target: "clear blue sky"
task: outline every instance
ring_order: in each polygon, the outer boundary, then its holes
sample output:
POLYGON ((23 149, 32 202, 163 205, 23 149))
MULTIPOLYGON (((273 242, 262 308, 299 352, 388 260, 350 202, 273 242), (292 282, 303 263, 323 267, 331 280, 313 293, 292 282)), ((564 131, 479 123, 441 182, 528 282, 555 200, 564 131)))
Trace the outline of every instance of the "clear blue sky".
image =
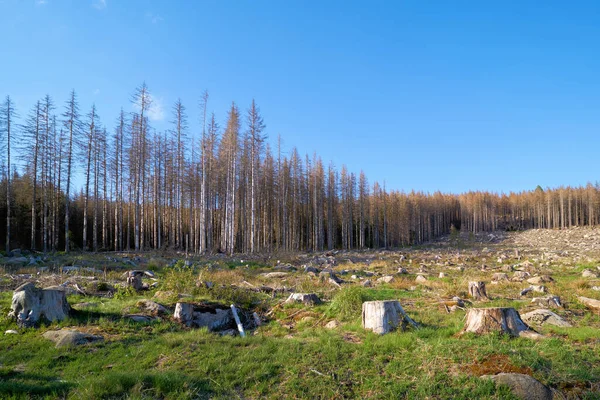
POLYGON ((22 116, 45 93, 51 94, 61 110, 71 88, 77 91, 83 112, 95 102, 103 122, 111 129, 121 106, 131 112, 130 98, 136 86, 145 80, 161 109, 155 110, 153 126, 161 130, 169 127, 171 105, 180 97, 190 113, 190 134, 199 133, 199 96, 205 88, 211 93, 209 107, 223 126, 231 100, 244 111, 254 97, 262 111, 272 145, 280 133, 286 149, 297 146, 301 154, 317 152, 326 163, 345 164, 356 173, 363 169, 371 181, 386 181, 388 189, 457 192, 475 189, 509 192, 548 186, 585 184, 600 177, 598 150, 600 142, 600 2, 518 1, 270 1, 0 0, 0 96, 12 95, 22 116))

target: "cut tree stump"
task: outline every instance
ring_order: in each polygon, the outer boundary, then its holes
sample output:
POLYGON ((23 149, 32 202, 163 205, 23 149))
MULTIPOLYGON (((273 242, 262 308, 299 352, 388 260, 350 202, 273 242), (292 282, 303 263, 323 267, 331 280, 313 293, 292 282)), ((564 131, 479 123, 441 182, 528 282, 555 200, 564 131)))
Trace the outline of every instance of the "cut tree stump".
POLYGON ((465 325, 461 333, 470 332, 478 334, 486 334, 495 332, 506 333, 512 336, 519 337, 528 337, 534 339, 542 338, 543 336, 534 331, 526 324, 522 320, 518 312, 513 308, 472 308, 467 310, 465 325))
POLYGON ((476 300, 487 300, 488 298, 486 291, 486 289, 485 282, 481 281, 473 281, 468 283, 468 289, 470 296, 476 300))
POLYGON ((193 304, 187 303, 177 303, 175 308, 174 315, 174 319, 179 322, 187 326, 191 326, 194 318, 194 308, 193 304))
POLYGON ((11 309, 9 317, 16 318, 18 326, 29 327, 37 325, 39 321, 43 318, 48 321, 59 321, 67 318, 71 308, 66 299, 66 294, 63 287, 58 286, 42 289, 36 288, 33 283, 27 283, 17 288, 13 295, 11 309))
POLYGON ((398 328, 401 322, 404 322, 410 324, 416 328, 418 328, 418 324, 408 316, 401 306, 399 302, 391 300, 393 301, 374 301, 364 302, 362 306, 362 324, 363 328, 372 330, 374 333, 383 334, 388 333, 398 328))

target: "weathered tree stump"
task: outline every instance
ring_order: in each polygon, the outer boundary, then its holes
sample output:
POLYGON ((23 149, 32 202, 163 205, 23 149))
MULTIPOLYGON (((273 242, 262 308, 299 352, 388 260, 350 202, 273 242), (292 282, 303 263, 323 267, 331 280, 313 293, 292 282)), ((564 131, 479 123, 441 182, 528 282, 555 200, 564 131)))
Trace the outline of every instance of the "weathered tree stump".
POLYGON ((362 324, 363 328, 372 330, 374 333, 383 334, 396 330, 402 321, 418 328, 417 323, 410 318, 403 309, 398 301, 369 301, 362 304, 362 324))
POLYGON ((468 289, 470 296, 476 300, 487 300, 488 298, 486 291, 486 289, 485 282, 481 281, 473 281, 468 283, 468 289))
POLYGON ((33 283, 27 283, 17 288, 13 295, 11 309, 8 316, 16 319, 19 326, 29 327, 34 326, 43 318, 48 321, 52 321, 63 320, 68 317, 71 308, 66 299, 66 294, 63 287, 50 287, 43 289, 36 288, 33 283))
POLYGON ((189 327, 192 325, 193 319, 194 308, 193 304, 187 303, 177 303, 175 308, 174 315, 174 319, 179 322, 189 327))
POLYGON ((600 311, 600 300, 593 299, 585 297, 579 296, 577 296, 578 301, 587 307, 591 309, 598 310, 600 311))
POLYGON ((466 321, 462 333, 469 332, 480 334, 486 334, 496 332, 505 333, 515 337, 522 336, 532 338, 541 338, 541 335, 529 328, 529 326, 523 322, 518 312, 513 308, 498 308, 469 308, 466 314, 466 321))

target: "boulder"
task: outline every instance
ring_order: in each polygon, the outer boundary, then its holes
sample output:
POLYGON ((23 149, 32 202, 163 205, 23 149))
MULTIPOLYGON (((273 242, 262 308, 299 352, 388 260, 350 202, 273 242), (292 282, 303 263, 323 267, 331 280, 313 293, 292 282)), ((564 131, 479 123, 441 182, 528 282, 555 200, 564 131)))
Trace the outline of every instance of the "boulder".
POLYGON ((517 397, 524 400, 553 400, 553 394, 552 390, 535 379, 528 375, 515 373, 501 373, 496 375, 484 375, 480 377, 483 379, 491 379, 497 384, 508 386, 513 394, 517 397))
POLYGON ((526 279, 526 278, 531 275, 528 272, 524 271, 515 271, 511 280, 514 281, 520 282, 526 279))
POLYGON ((327 329, 336 329, 340 325, 338 321, 334 320, 333 320, 329 322, 325 325, 326 330, 327 329))
POLYGON ((91 343, 103 341, 104 339, 102 336, 85 333, 74 330, 52 330, 44 333, 43 337, 55 343, 57 348, 62 347, 83 345, 91 343))
POLYGON ((563 318, 551 311, 546 309, 538 309, 521 315, 522 320, 528 324, 535 324, 541 326, 548 325, 552 325, 562 327, 573 327, 570 323, 563 318))

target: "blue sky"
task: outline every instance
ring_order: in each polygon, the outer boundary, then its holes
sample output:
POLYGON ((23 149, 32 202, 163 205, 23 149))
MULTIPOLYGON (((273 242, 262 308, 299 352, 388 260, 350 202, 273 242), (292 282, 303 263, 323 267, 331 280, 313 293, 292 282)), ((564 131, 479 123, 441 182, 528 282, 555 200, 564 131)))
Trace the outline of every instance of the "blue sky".
POLYGON ((130 98, 136 86, 146 80, 157 105, 151 123, 158 131, 169 128, 172 105, 179 97, 188 108, 191 136, 200 132, 198 103, 203 89, 210 91, 209 107, 223 126, 231 100, 245 111, 254 97, 261 109, 273 147, 279 133, 287 150, 296 145, 302 154, 317 152, 326 163, 345 164, 354 172, 364 170, 370 181, 386 181, 388 189, 459 192, 475 189, 507 192, 533 189, 537 186, 579 185, 598 180, 600 167, 597 158, 600 133, 600 2, 369 1, 302 1, 0 0, 0 96, 12 95, 22 116, 46 93, 52 95, 60 111, 72 87, 77 91, 83 112, 95 102, 103 122, 111 130, 120 108, 132 111, 130 98))

